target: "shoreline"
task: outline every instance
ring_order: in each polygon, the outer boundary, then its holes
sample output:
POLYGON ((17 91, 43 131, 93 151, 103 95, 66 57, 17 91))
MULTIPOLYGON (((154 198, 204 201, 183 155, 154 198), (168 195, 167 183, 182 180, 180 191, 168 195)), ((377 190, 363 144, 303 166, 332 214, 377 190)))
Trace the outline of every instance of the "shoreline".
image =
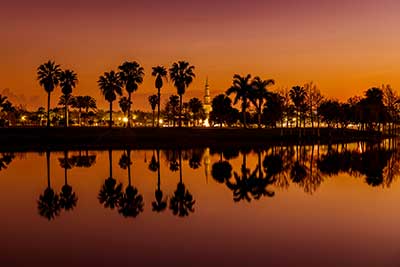
POLYGON ((283 136, 280 128, 254 129, 232 128, 144 128, 122 128, 74 127, 66 128, 60 127, 44 128, 13 127, 15 128, 0 128, 0 151, 39 151, 49 149, 55 150, 90 149, 113 149, 136 148, 140 149, 153 148, 184 148, 207 147, 245 147, 279 145, 348 143, 357 142, 381 142, 384 137, 380 132, 361 131, 350 129, 335 129, 321 128, 319 138, 316 129, 307 128, 303 129, 289 128, 283 128, 283 136))

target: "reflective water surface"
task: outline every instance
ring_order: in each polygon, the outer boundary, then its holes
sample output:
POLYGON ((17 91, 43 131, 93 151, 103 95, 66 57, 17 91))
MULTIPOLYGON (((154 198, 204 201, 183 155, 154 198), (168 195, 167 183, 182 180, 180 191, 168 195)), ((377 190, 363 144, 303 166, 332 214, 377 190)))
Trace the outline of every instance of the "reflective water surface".
POLYGON ((308 145, 264 147, 244 149, 227 149, 203 148, 184 150, 54 151, 0 154, 0 211, 2 215, 0 222, 0 266, 264 266, 400 266, 400 228, 399 149, 396 141, 386 141, 381 144, 371 145, 360 143, 328 146, 308 145))

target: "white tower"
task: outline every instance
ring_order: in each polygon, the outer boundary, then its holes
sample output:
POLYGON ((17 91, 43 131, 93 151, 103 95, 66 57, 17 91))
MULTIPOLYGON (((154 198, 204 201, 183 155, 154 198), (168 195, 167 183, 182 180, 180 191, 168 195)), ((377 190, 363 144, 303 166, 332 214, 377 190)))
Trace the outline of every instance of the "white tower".
POLYGON ((212 111, 211 100, 209 87, 208 80, 208 76, 206 79, 205 89, 204 102, 203 104, 205 112, 206 118, 204 122, 204 126, 208 127, 209 125, 209 120, 210 112, 212 111))

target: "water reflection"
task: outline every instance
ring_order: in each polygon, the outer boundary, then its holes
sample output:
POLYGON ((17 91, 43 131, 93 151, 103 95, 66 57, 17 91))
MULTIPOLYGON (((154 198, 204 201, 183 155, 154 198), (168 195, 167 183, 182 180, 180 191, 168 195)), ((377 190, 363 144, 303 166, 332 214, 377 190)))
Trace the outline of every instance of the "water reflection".
MULTIPOLYGON (((300 187, 306 194, 314 194, 325 180, 344 174, 357 179, 363 179, 368 186, 375 187, 390 187, 400 174, 399 157, 399 150, 395 141, 387 141, 381 144, 359 143, 355 144, 315 145, 273 146, 253 149, 221 148, 200 148, 184 150, 180 149, 161 150, 156 148, 151 151, 151 159, 146 163, 148 176, 157 179, 150 207, 153 212, 160 213, 169 209, 173 215, 180 217, 186 217, 195 212, 196 201, 191 191, 185 183, 184 170, 187 167, 200 173, 203 167, 207 178, 209 171, 216 185, 224 185, 227 190, 232 191, 232 201, 237 202, 249 202, 266 198, 271 198, 283 190, 287 190, 292 186, 300 187), (179 174, 179 178, 174 189, 166 193, 162 188, 162 158, 166 163, 165 172, 179 174)), ((37 200, 38 214, 48 220, 53 220, 64 211, 71 212, 77 206, 79 198, 73 187, 68 181, 68 175, 72 168, 89 168, 95 166, 97 156, 94 152, 84 151, 66 151, 61 152, 45 151, 45 161, 47 172, 47 185, 37 200), (64 182, 59 191, 53 188, 51 182, 50 161, 52 152, 62 156, 58 158, 59 166, 64 172, 64 182)), ((113 151, 109 149, 108 154, 108 162, 109 174, 102 184, 97 197, 100 204, 107 209, 115 210, 122 216, 128 218, 137 218, 145 209, 144 195, 140 192, 130 169, 135 167, 134 160, 142 160, 138 158, 132 159, 132 151, 128 149, 121 151, 113 151), (120 178, 127 181, 126 185, 113 176, 113 156, 116 153, 120 155, 118 165, 120 169, 126 171, 126 178, 120 178)), ((2 153, 0 159, 0 170, 5 170, 16 157, 16 153, 2 153)))

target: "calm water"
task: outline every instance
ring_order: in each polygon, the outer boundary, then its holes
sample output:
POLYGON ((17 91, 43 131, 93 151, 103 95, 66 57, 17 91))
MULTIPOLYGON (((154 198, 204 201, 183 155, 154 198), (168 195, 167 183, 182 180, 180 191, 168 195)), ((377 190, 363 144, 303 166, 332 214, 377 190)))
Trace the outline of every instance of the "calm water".
POLYGON ((47 153, 2 153, 0 161, 0 237, 0 266, 400 266, 400 224, 399 153, 394 142, 378 145, 359 144, 322 146, 267 147, 238 151, 234 149, 150 150, 114 151, 63 151, 47 153))

